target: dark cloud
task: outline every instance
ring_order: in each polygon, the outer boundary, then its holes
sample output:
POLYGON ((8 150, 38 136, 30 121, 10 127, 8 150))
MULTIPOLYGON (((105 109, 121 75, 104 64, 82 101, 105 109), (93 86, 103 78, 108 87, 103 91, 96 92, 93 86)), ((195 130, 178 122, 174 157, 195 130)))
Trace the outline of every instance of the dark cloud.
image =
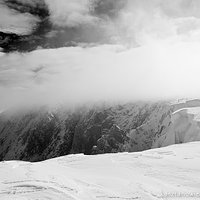
POLYGON ((127 0, 97 0, 96 2, 94 11, 96 15, 100 15, 100 16, 113 18, 118 17, 116 16, 120 13, 118 12, 125 7, 127 3, 127 0))
MULTIPOLYGON (((88 11, 89 12, 88 16, 92 16, 92 21, 93 19, 97 20, 96 23, 78 23, 72 19, 72 22, 76 24, 71 26, 71 22, 67 21, 61 27, 60 24, 55 23, 64 18, 70 18, 72 16, 57 16, 52 19, 51 17, 53 11, 48 9, 52 8, 46 4, 48 1, 32 1, 16 0, 4 0, 4 4, 10 9, 12 9, 20 13, 30 14, 30 15, 38 17, 39 21, 30 34, 26 35, 19 35, 14 33, 6 32, 0 32, 0 45, 4 50, 4 52, 17 51, 25 52, 27 51, 31 51, 38 48, 55 48, 69 46, 77 46, 81 43, 90 44, 94 45, 97 44, 113 43, 113 35, 114 31, 110 30, 112 26, 112 19, 116 17, 119 9, 122 9, 126 1, 122 0, 111 0, 105 1, 99 0, 97 1, 93 1, 93 8, 88 11)), ((73 16, 76 14, 72 13, 71 15, 73 16)), ((79 7, 77 11, 81 10, 79 7)), ((58 13, 57 9, 55 12, 58 13)))
POLYGON ((16 0, 4 0, 5 4, 11 9, 13 9, 21 13, 29 13, 33 15, 37 16, 41 19, 43 19, 49 16, 49 12, 47 6, 43 0, 39 1, 35 1, 33 0, 31 4, 30 1, 16 0))
POLYGON ((47 7, 42 0, 40 3, 31 4, 27 2, 29 2, 30 1, 24 2, 26 1, 12 0, 4 0, 4 4, 10 9, 13 10, 18 13, 21 13, 39 18, 38 22, 34 28, 35 29, 31 30, 30 34, 18 34, 10 32, 11 31, 5 32, 0 31, 0 36, 1 40, 0 45, 4 50, 4 52, 17 51, 28 51, 33 50, 37 48, 38 44, 43 43, 43 38, 45 34, 51 30, 51 24, 48 19, 49 15, 49 13, 47 7))
POLYGON ((22 34, 17 33, 15 29, 1 29, 1 20, 0 23, 0 47, 5 52, 17 51, 24 52, 31 51, 40 48, 54 48, 76 46, 91 46, 103 44, 124 44, 129 47, 137 47, 154 39, 163 38, 174 36, 194 33, 196 35, 193 31, 199 29, 200 13, 199 15, 200 0, 178 0, 174 1, 168 0, 163 1, 159 0, 145 1, 147 0, 67 0, 0 0, 0 4, 13 12, 13 17, 23 16, 30 20, 31 18, 37 21, 29 26, 30 31, 22 34))

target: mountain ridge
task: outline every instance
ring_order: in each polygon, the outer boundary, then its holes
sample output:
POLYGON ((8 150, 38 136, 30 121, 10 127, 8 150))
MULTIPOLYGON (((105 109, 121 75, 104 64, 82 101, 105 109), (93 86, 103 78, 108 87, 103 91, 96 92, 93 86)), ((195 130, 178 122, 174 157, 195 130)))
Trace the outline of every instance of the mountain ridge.
MULTIPOLYGON (((166 143, 164 138, 174 134, 176 130, 171 128, 174 123, 174 117, 175 113, 179 113, 181 108, 195 109, 200 105, 200 100, 189 100, 171 104, 168 102, 155 102, 151 103, 143 102, 109 105, 102 105, 77 108, 72 110, 68 110, 61 107, 57 109, 49 109, 46 107, 21 112, 17 111, 16 114, 10 113, 7 110, 0 114, 0 160, 15 160, 38 161, 74 153, 94 154, 123 152, 125 151, 132 152, 145 150, 177 143, 181 143, 181 141, 176 140, 166 143)), ((199 137, 193 137, 194 138, 184 142, 199 140, 199 137)), ((194 126, 195 133, 198 135, 198 126, 194 126)), ((180 120, 180 123, 185 122, 180 120)))

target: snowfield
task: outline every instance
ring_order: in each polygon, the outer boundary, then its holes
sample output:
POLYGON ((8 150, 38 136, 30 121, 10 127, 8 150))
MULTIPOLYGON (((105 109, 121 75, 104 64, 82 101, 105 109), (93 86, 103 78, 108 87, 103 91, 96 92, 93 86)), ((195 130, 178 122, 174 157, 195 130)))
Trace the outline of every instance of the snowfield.
POLYGON ((146 200, 169 199, 200 199, 200 142, 190 142, 192 143, 179 144, 162 148, 149 150, 141 152, 129 153, 122 153, 86 156, 81 154, 64 156, 40 162, 35 163, 19 161, 5 161, 0 163, 0 200, 41 200, 45 199, 52 200, 90 200, 94 199, 103 200, 109 200, 113 199, 120 200, 132 200, 137 199, 146 200))

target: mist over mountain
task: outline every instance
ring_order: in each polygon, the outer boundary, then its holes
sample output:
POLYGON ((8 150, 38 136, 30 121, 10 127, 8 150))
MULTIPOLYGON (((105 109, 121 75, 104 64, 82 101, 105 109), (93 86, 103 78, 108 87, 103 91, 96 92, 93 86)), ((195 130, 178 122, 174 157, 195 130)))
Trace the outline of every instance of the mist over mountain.
POLYGON ((200 61, 198 53, 200 49, 198 45, 199 41, 200 25, 198 9, 200 5, 198 1, 180 0, 172 3, 168 1, 154 0, 147 2, 143 0, 85 0, 81 1, 75 0, 26 0, 0 0, 0 89, 1 147, 0 151, 2 159, 10 159, 39 160, 70 153, 84 153, 88 154, 124 151, 136 151, 159 147, 178 142, 186 142, 199 139, 198 132, 198 119, 191 117, 197 112, 186 108, 185 104, 181 106, 184 110, 174 110, 173 106, 168 103, 171 99, 190 98, 199 98, 199 67, 200 61), (105 107, 92 108, 82 105, 99 105, 100 102, 105 102, 105 107), (184 129, 189 130, 190 134, 185 137, 181 135, 184 129), (122 102, 144 102, 126 104, 122 102), (182 126, 182 120, 188 125, 182 126), (12 115, 7 113, 11 111, 12 115))
POLYGON ((111 101, 164 100, 184 98, 199 98, 199 66, 200 62, 198 52, 200 51, 199 46, 200 21, 198 10, 200 6, 199 1, 179 0, 175 2, 156 0, 149 2, 142 0, 85 0, 81 1, 75 0, 26 0, 0 0, 0 91, 1 95, 0 104, 0 111, 18 105, 32 106, 36 104, 40 106, 45 104, 53 106, 64 103, 69 105, 76 104, 83 104, 88 102, 111 101))
MULTIPOLYGON (((120 104, 110 105, 102 104, 77 108, 75 110, 65 109, 62 107, 52 110, 45 107, 22 112, 17 111, 13 112, 6 111, 0 114, 0 140, 1 148, 0 150, 1 160, 17 160, 38 161, 74 153, 83 153, 88 155, 95 154, 125 152, 132 152, 145 150, 153 148, 199 140, 199 125, 195 125, 185 124, 185 120, 178 118, 179 122, 174 121, 175 116, 185 108, 191 107, 190 109, 195 110, 199 113, 200 100, 190 100, 183 103, 171 104, 168 102, 157 102, 153 103, 143 102, 120 104), (182 127, 179 131, 175 123, 179 123, 182 127), (191 125, 193 132, 188 128, 191 125), (173 137, 177 138, 178 135, 179 139, 174 139, 173 137), (173 139, 167 139, 169 137, 173 139)), ((185 119, 192 120, 189 113, 185 113, 185 119)))
POLYGON ((200 0, 58 0, 0 0, 0 200, 10 199, 21 200, 92 200, 108 200, 112 199, 127 200, 190 199, 199 198, 200 172, 199 148, 200 134, 200 56, 200 0))

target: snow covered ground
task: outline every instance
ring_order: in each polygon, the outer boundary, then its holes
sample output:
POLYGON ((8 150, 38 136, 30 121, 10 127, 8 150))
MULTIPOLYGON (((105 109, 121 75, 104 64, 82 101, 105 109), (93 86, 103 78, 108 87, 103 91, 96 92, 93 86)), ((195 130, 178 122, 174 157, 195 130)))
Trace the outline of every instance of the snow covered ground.
POLYGON ((41 200, 46 199, 51 200, 90 200, 94 199, 103 200, 109 200, 113 199, 120 200, 130 200, 139 199, 143 200, 170 199, 200 199, 200 142, 191 142, 193 143, 180 144, 157 149, 134 153, 122 153, 98 155, 86 156, 81 154, 75 155, 70 155, 40 162, 34 163, 19 161, 5 161, 0 163, 0 200, 34 200, 41 200))

